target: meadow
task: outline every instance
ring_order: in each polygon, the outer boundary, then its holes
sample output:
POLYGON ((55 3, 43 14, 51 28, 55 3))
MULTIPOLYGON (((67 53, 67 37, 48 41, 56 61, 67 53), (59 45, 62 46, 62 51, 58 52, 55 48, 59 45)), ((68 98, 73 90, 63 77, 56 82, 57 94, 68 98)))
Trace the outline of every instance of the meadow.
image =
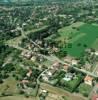
POLYGON ((69 55, 74 56, 79 56, 77 57, 81 56, 81 55, 85 50, 87 48, 91 48, 98 49, 98 44, 97 46, 98 40, 98 26, 93 25, 89 24, 85 24, 87 23, 79 25, 78 26, 74 26, 75 24, 72 26, 72 25, 61 29, 58 31, 60 35, 61 36, 57 39, 55 40, 59 40, 63 41, 64 39, 68 42, 66 43, 71 43, 72 45, 72 47, 68 48, 70 47, 62 48, 65 49, 68 53, 69 55))

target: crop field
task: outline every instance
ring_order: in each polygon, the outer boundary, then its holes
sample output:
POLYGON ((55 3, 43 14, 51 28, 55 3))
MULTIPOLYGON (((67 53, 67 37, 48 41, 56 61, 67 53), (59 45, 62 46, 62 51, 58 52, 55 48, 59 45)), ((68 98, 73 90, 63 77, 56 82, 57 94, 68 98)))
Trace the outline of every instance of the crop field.
POLYGON ((66 42, 64 43, 68 42, 66 43, 71 43, 72 45, 73 46, 69 48, 69 47, 64 48, 68 53, 69 55, 73 56, 77 56, 77 57, 81 56, 81 55, 86 48, 91 48, 98 49, 97 42, 98 44, 98 26, 89 24, 82 24, 79 26, 74 26, 74 29, 73 26, 66 27, 61 29, 58 31, 60 35, 60 37, 55 40, 59 40, 63 41, 65 39, 66 42))

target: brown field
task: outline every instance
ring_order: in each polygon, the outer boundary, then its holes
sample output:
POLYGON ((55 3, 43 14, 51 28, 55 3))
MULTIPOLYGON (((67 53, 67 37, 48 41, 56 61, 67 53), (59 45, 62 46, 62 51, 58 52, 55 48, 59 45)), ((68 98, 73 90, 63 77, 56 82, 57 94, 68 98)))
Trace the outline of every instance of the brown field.
POLYGON ((23 96, 20 96, 16 95, 18 96, 13 96, 1 97, 0 100, 38 100, 38 99, 34 97, 30 98, 27 98, 23 96))
MULTIPOLYGON (((56 98, 58 99, 53 99, 56 100, 64 100, 62 99, 57 98, 59 97, 62 96, 60 97, 64 96, 68 99, 66 100, 86 100, 88 99, 79 94, 73 94, 66 91, 62 89, 55 87, 52 86, 44 83, 42 83, 41 86, 42 89, 44 89, 48 91, 58 97, 56 98)), ((49 100, 49 96, 48 99, 46 100, 49 100)), ((50 97, 51 99, 51 96, 50 97)))

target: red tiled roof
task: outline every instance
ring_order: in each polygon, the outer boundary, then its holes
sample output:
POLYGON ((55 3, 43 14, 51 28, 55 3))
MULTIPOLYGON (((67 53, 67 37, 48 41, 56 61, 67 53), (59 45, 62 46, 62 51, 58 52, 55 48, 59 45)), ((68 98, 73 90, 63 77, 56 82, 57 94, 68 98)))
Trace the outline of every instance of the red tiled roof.
POLYGON ((92 81, 93 79, 94 78, 87 75, 84 80, 87 81, 92 81))
POLYGON ((92 98, 92 100, 98 100, 98 95, 94 95, 92 98))

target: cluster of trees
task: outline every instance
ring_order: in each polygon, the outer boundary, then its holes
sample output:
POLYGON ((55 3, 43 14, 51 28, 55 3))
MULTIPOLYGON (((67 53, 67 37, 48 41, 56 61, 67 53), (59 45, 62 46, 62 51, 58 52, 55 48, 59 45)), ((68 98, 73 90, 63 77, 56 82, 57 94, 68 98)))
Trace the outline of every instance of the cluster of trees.
POLYGON ((92 91, 92 86, 88 85, 84 83, 82 83, 79 87, 77 91, 86 97, 88 97, 90 93, 91 89, 92 91))
POLYGON ((25 7, 27 8, 23 7, 19 7, 21 8, 14 8, 10 10, 0 10, 1 14, 0 12, 0 39, 2 40, 6 40, 11 39, 15 37, 17 37, 21 35, 21 31, 16 28, 19 26, 21 27, 23 23, 29 19, 32 13, 31 14, 32 10, 32 7, 25 7))
POLYGON ((9 63, 4 66, 5 67, 0 68, 0 83, 3 83, 3 80, 9 77, 9 73, 12 73, 10 72, 15 70, 15 69, 13 64, 11 63, 9 63))
POLYGON ((94 54, 95 52, 95 50, 91 48, 90 51, 87 51, 83 52, 82 56, 78 58, 79 60, 78 67, 82 68, 80 67, 82 67, 87 63, 88 63, 93 66, 98 60, 98 56, 94 54))
POLYGON ((8 47, 10 46, 5 45, 1 43, 0 44, 0 66, 2 66, 2 63, 3 65, 5 58, 15 49, 8 47))
POLYGON ((12 73, 10 72, 15 70, 15 64, 14 66, 13 62, 7 62, 6 64, 6 58, 10 56, 12 57, 13 60, 13 57, 16 57, 14 56, 17 52, 19 55, 19 51, 13 48, 9 47, 10 46, 3 44, 5 43, 0 42, 0 83, 1 83, 4 81, 2 80, 8 78, 10 73, 12 73), (11 55, 12 55, 13 56, 11 56, 11 55))

